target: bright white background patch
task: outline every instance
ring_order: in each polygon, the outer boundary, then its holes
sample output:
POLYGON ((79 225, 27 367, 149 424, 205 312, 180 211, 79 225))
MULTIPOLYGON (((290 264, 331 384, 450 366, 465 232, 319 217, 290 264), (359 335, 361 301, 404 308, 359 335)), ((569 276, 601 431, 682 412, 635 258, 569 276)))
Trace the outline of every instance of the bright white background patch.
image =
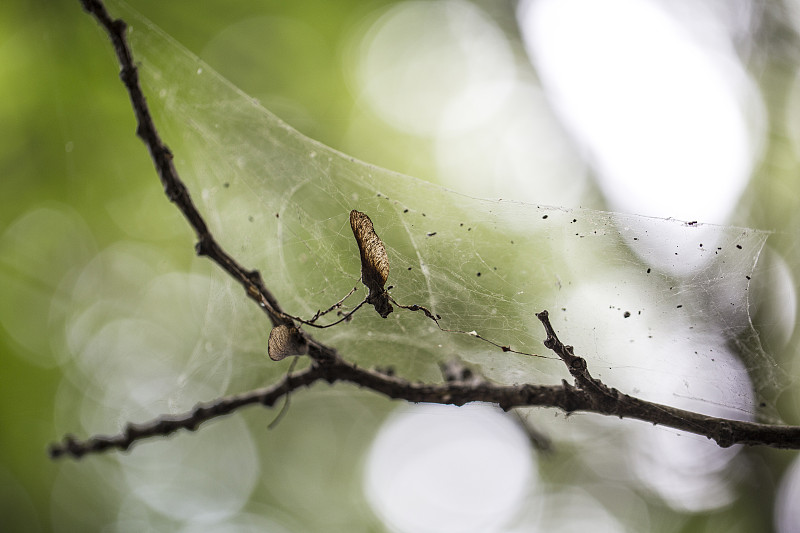
POLYGON ((531 459, 531 446, 525 434, 518 425, 496 408, 475 405, 461 408, 437 405, 421 405, 403 409, 387 420, 374 442, 367 461, 364 482, 366 495, 374 510, 393 531, 421 533, 428 532, 479 532, 496 531, 516 516, 525 496, 535 483, 535 465, 531 459))
POLYGON ((550 101, 566 126, 597 171, 598 182, 612 210, 717 223, 727 221, 749 179, 764 136, 762 103, 737 56, 722 21, 701 4, 682 15, 678 9, 668 12, 660 3, 643 0, 615 0, 596 3, 590 0, 524 1, 519 10, 519 20, 525 42, 550 101))

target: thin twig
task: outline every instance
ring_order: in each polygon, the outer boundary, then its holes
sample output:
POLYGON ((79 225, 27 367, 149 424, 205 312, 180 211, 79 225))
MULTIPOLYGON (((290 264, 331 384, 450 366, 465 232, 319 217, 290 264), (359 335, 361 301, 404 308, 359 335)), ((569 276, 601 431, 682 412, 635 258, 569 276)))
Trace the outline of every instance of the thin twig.
POLYGON ((271 386, 239 394, 223 397, 210 402, 197 404, 192 410, 179 415, 165 415, 143 424, 128 423, 119 434, 112 436, 98 435, 81 442, 70 435, 65 436, 62 443, 51 445, 49 452, 54 459, 67 454, 77 458, 90 453, 99 453, 111 449, 126 450, 140 440, 156 436, 167 436, 181 429, 193 431, 206 421, 227 415, 248 405, 258 404, 270 406, 293 390, 310 385, 323 376, 322 367, 312 366, 296 374, 285 376, 283 380, 271 386))
MULTIPOLYGON (((312 324, 316 322, 316 320, 334 310, 341 308, 344 301, 348 299, 358 288, 354 287, 342 298, 337 302, 324 311, 318 310, 316 314, 310 319, 305 323, 312 324)), ((356 311, 353 310, 345 316, 349 317, 356 311)))

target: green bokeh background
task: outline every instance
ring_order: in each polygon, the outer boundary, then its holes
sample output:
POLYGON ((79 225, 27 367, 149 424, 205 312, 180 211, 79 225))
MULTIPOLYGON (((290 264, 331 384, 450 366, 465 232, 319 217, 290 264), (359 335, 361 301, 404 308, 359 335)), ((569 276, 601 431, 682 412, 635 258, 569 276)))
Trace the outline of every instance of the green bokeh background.
MULTIPOLYGON (((108 40, 94 21, 82 11, 77 0, 52 2, 11 0, 0 4, 0 223, 3 231, 32 208, 54 206, 75 212, 87 225, 98 250, 130 236, 119 223, 120 198, 153 197, 140 239, 160 248, 167 263, 176 268, 202 268, 216 276, 213 267, 197 267, 192 252, 193 235, 168 202, 163 199, 148 154, 134 134, 135 123, 108 40)), ((200 2, 184 0, 165 2, 145 0, 130 3, 193 52, 198 53, 224 28, 245 18, 261 16, 291 20, 297 32, 278 31, 264 38, 259 55, 243 49, 242 59, 202 57, 214 67, 306 135, 333 147, 355 152, 344 141, 354 103, 336 59, 347 34, 364 15, 392 2, 266 1, 200 2)), ((79 463, 49 461, 45 446, 61 436, 56 432, 57 392, 63 378, 60 367, 40 357, 0 329, 0 529, 4 531, 91 531, 114 521, 116 500, 84 484, 68 497, 51 491, 58 476, 92 479, 102 475, 103 458, 79 463)), ((355 464, 391 404, 362 393, 340 398, 323 392, 318 397, 298 398, 292 408, 307 416, 290 416, 282 422, 282 433, 253 434, 259 447, 281 449, 289 445, 280 436, 296 440, 305 433, 300 422, 314 416, 337 422, 331 432, 349 433, 352 443, 342 467, 355 464), (357 423, 346 412, 361 415, 357 423)), ((749 450, 760 472, 743 488, 739 505, 706 515, 680 516, 654 504, 651 519, 672 520, 671 531, 712 531, 735 526, 740 531, 769 530, 772 496, 780 472, 793 454, 768 450, 749 450)), ((36 272, 18 270, 13 263, 0 263, 0 288, 4 312, 12 314, 33 332, 46 331, 49 295, 57 293, 59 283, 84 251, 63 249, 58 253, 43 253, 36 272)), ((797 165, 784 138, 774 135, 763 167, 751 185, 747 225, 766 228, 790 228, 796 207, 797 165)), ((429 148, 420 140, 396 132, 365 138, 356 156, 395 170, 423 176, 433 173, 429 148)), ((794 65, 767 62, 764 91, 771 113, 781 106, 771 106, 770 91, 782 95, 794 65)), ((382 526, 363 508, 337 527, 380 531, 382 526)), ((40 241, 2 251, 8 257, 27 255, 52 244, 44 234, 40 241)), ((309 457, 324 454, 325 448, 312 445, 331 436, 320 428, 318 437, 297 443, 309 457)), ((250 512, 291 512, 279 502, 250 506, 250 512)), ((307 522, 295 521, 297 529, 323 530, 324 523, 310 517, 307 522)), ((506 25, 514 12, 511 5, 494 9, 494 15, 506 25)), ((340 508, 350 500, 332 497, 328 509, 340 508)), ((242 415, 251 420, 264 415, 254 410, 242 415)), ((769 57, 770 40, 760 43, 769 57)), ((332 487, 339 473, 332 471, 332 487)))

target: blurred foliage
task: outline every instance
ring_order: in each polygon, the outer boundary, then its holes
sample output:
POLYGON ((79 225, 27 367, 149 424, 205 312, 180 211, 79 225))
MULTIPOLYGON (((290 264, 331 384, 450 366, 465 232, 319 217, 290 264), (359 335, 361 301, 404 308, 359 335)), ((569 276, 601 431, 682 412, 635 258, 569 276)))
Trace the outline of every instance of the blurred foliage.
MULTIPOLYGON (((194 262, 191 232, 162 194, 146 150, 134 135, 135 123, 108 40, 93 20, 81 11, 78 1, 51 2, 11 0, 0 3, 0 119, 4 141, 0 146, 0 231, 4 232, 37 208, 73 213, 75 228, 88 228, 89 239, 52 243, 64 227, 38 233, 19 226, 18 241, 6 238, 0 254, 22 260, 0 262, 3 314, 25 322, 27 330, 14 336, 0 329, 0 530, 6 531, 93 531, 118 520, 118 530, 136 530, 136 513, 142 510, 125 494, 120 479, 105 479, 107 457, 78 462, 51 462, 46 455, 46 444, 60 437, 64 413, 58 401, 72 385, 54 357, 28 341, 47 334, 51 314, 49 297, 57 297, 61 282, 76 266, 75 261, 120 240, 132 240, 156 247, 168 268, 189 269, 219 275, 211 266, 194 262), (137 211, 145 200, 150 211, 142 216, 137 211), (40 247, 43 255, 25 262, 40 247)), ((354 101, 336 61, 348 33, 366 13, 392 2, 310 0, 301 2, 232 0, 216 2, 136 0, 130 3, 164 30, 303 133, 333 147, 354 151, 347 141, 354 101), (241 59, 215 56, 214 39, 228 26, 255 17, 272 29, 255 42, 244 42, 241 59)), ((278 516, 297 530, 330 530, 380 530, 380 525, 356 496, 357 486, 339 487, 344 470, 358 470, 365 445, 392 405, 360 393, 342 396, 325 392, 312 397, 298 395, 279 433, 266 431, 264 412, 248 411, 243 417, 262 430, 254 434, 267 478, 292 480, 292 487, 276 487, 264 479, 258 496, 245 508, 249 514, 278 516), (309 460, 302 472, 273 471, 280 462, 267 458, 292 447, 309 460), (305 477, 327 467, 331 469, 318 485, 310 485, 305 477), (335 459, 328 455, 330 440, 348 452, 335 459), (306 497, 319 506, 303 508, 306 497)), ((776 478, 790 456, 779 451, 750 451, 753 466, 737 506, 707 514, 681 516, 665 507, 651 506, 651 525, 659 521, 661 531, 758 531, 771 521, 771 498, 776 478)), ((782 227, 784 214, 795 207, 797 161, 786 157, 785 138, 775 139, 784 149, 771 149, 763 170, 750 188, 762 209, 752 208, 754 226, 782 227)), ((363 137, 362 152, 355 155, 399 171, 426 174, 426 148, 420 140, 396 132, 391 138, 363 137)), ((784 64, 763 63, 765 71, 776 80, 779 101, 797 57, 782 57, 784 64)), ((541 474, 549 483, 582 482, 560 462, 547 462, 541 474)), ((508 8, 493 8, 498 21, 513 32, 508 8)), ((202 431, 179 439, 204 439, 202 431)), ((265 523, 253 522, 252 527, 268 528, 265 523)), ((163 528, 179 527, 164 520, 163 528)))

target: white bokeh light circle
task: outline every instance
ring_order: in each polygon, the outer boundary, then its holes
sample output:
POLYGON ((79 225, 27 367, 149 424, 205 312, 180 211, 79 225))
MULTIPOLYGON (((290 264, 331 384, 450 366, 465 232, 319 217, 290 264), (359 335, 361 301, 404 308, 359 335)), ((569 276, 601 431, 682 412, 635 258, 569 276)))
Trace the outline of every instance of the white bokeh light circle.
POLYGON ((215 523, 239 512, 249 500, 258 480, 260 465, 254 442, 248 428, 241 418, 234 417, 203 427, 202 431, 195 434, 184 433, 174 439, 153 441, 137 449, 135 456, 119 455, 118 459, 122 467, 125 481, 132 492, 142 503, 165 516, 178 521, 191 521, 197 523, 215 523))
MULTIPOLYGON (((718 39, 702 40, 691 35, 690 21, 682 22, 657 2, 636 0, 594 2, 590 0, 524 1, 519 10, 520 24, 527 48, 556 111, 597 170, 598 182, 612 210, 719 223, 727 221, 748 181, 764 139, 764 106, 753 83, 742 66, 731 43, 718 39)), ((720 24, 710 16, 703 21, 709 25, 720 24)))
POLYGON ((732 482, 736 479, 729 470, 742 447, 720 448, 716 443, 704 437, 686 433, 680 434, 669 431, 654 430, 651 426, 641 427, 637 425, 632 433, 630 467, 640 482, 672 508, 680 512, 702 512, 722 508, 732 503, 737 496, 732 482))
POLYGON ((502 33, 485 13, 471 3, 458 0, 449 0, 441 2, 405 2, 392 6, 369 25, 357 49, 354 70, 355 86, 360 98, 384 121, 397 129, 420 135, 437 135, 443 130, 455 132, 470 128, 492 114, 504 103, 515 87, 516 69, 507 41, 502 33))
POLYGON ((387 420, 374 442, 366 464, 364 487, 367 498, 376 513, 392 531, 421 533, 430 532, 494 532, 516 516, 530 490, 536 471, 531 455, 530 443, 520 427, 496 408, 474 405, 462 408, 425 404, 402 410, 387 420))
POLYGON ((552 114, 541 90, 537 85, 520 81, 504 106, 479 126, 467 131, 439 135, 435 140, 437 173, 442 184, 474 197, 483 198, 503 198, 532 203, 552 205, 579 205, 586 188, 584 163, 577 158, 552 114))

